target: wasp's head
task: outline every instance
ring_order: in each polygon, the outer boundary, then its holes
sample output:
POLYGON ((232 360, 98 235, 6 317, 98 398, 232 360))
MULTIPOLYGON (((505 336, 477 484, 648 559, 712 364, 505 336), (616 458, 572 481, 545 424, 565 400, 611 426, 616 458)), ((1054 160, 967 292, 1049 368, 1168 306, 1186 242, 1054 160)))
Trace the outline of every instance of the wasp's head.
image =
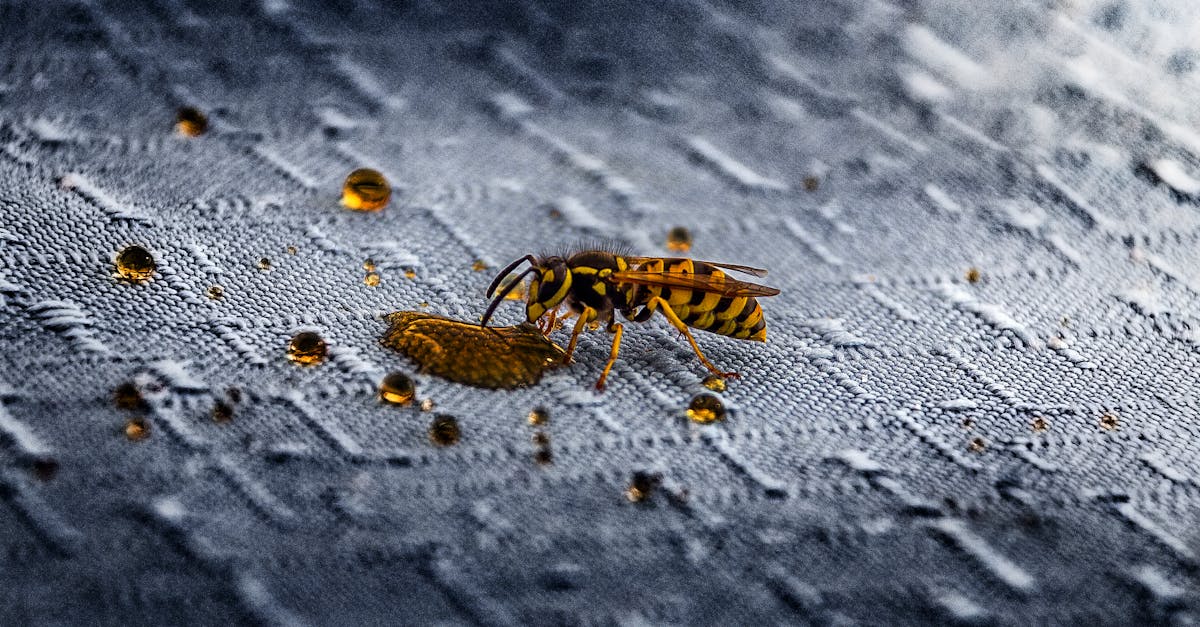
POLYGON ((534 322, 561 303, 570 291, 572 280, 571 272, 565 260, 558 256, 550 256, 539 259, 527 254, 499 272, 488 289, 487 296, 493 299, 483 317, 481 325, 486 326, 492 315, 507 294, 517 287, 527 275, 534 275, 527 293, 526 314, 528 322, 534 322), (518 265, 527 261, 532 265, 516 277, 497 292, 500 285, 518 265))
POLYGON ((528 293, 526 308, 527 320, 532 323, 549 311, 557 307, 566 298, 572 283, 571 271, 563 258, 559 257, 550 257, 541 260, 532 268, 535 272, 528 293))

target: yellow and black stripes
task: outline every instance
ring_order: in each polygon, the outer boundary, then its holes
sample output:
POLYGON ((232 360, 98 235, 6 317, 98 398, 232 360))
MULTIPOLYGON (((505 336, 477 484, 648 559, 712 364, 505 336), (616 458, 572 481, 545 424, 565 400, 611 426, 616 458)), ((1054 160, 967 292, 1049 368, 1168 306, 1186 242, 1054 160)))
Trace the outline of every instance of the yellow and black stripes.
MULTIPOLYGON (((654 297, 662 298, 678 318, 687 326, 739 339, 766 341, 766 327, 760 305, 754 297, 727 297, 720 294, 696 289, 655 285, 628 286, 632 296, 630 301, 633 306, 645 305, 654 297)), ((664 272, 674 274, 690 274, 706 277, 706 284, 717 285, 724 283, 726 275, 719 269, 707 263, 678 258, 674 259, 652 259, 640 265, 637 270, 644 272, 664 272)))

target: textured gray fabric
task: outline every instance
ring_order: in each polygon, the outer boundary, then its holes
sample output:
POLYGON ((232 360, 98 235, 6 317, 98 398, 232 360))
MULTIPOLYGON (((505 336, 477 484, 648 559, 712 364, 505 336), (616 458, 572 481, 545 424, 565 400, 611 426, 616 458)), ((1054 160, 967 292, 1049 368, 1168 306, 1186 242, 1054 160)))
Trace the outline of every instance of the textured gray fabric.
MULTIPOLYGON (((462 5, 356 2, 220 5, 180 0, 147 5, 100 1, 0 3, 0 555, 2 623, 643 623, 1192 623, 1196 620, 1200 490, 1196 391, 1200 147, 1195 4, 1189 0, 1153 2, 731 2, 462 5), (461 422, 461 443, 436 449, 425 435, 432 413, 379 404, 374 389, 385 372, 414 366, 379 345, 385 311, 420 308, 469 320, 483 312, 490 273, 471 270, 589 237, 616 237, 643 254, 663 255, 665 232, 678 224, 695 232, 694 258, 766 266, 783 295, 765 300, 767 345, 699 335, 714 362, 745 374, 724 394, 729 420, 701 428, 682 413, 705 371, 664 321, 630 326, 607 394, 590 392, 609 349, 605 333, 586 334, 574 365, 525 390, 490 393, 418 376, 419 394, 461 422), (380 168, 397 187, 391 206, 372 215, 338 206, 341 178, 362 166, 380 168), (159 258, 158 275, 142 286, 114 279, 112 258, 126 244, 144 244, 159 258), (151 437, 131 443, 111 391, 128 380, 144 391, 151 437), (329 363, 302 369, 283 358, 289 336, 317 329, 333 346, 329 363), (527 411, 545 405, 553 464, 537 465, 527 411), (209 112, 211 132, 190 140, 171 132, 178 106, 209 112), (662 474, 662 485, 645 503, 628 503, 623 491, 637 471, 662 474), (245 393, 230 423, 214 423, 211 409, 234 385, 245 393), (381 285, 363 284, 364 259, 378 262, 381 285)), ((521 307, 506 302, 498 317, 517 321, 521 307)))

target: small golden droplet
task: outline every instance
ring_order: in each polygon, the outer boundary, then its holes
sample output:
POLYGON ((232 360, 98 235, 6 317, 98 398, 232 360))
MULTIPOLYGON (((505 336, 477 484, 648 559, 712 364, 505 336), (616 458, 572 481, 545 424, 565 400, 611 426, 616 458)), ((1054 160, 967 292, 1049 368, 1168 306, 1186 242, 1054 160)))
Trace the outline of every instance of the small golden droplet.
POLYGON ((421 401, 420 406, 420 410, 423 412, 430 412, 435 408, 436 404, 432 398, 426 398, 421 401))
POLYGON ((726 391, 727 387, 726 379, 719 375, 714 374, 705 377, 701 383, 705 388, 718 393, 726 391))
POLYGON ((265 271, 269 271, 272 267, 269 258, 263 257, 258 260, 257 265, 258 269, 265 271))
POLYGON ((232 405, 224 401, 218 401, 213 405, 212 418, 214 422, 221 424, 230 422, 233 418, 234 411, 232 405))
POLYGON ((418 306, 424 308, 428 308, 430 305, 430 303, 426 301, 422 301, 418 306))
POLYGON ((286 249, 287 254, 295 256, 298 252, 298 251, 297 247, 293 245, 289 245, 286 249))
POLYGON ((563 218, 563 214, 561 210, 557 208, 550 208, 548 212, 548 216, 552 219, 558 220, 563 218))
POLYGON ((549 420, 549 412, 543 407, 537 407, 529 412, 527 419, 529 424, 535 426, 539 426, 547 424, 549 420))
POLYGON ((415 383, 411 378, 402 372, 397 371, 390 373, 384 377, 379 386, 379 395, 381 400, 388 403, 400 405, 408 405, 413 401, 415 394, 415 383))
POLYGON ((58 461, 52 458, 46 457, 41 457, 32 462, 31 470, 36 478, 41 481, 50 481, 56 476, 60 465, 58 461))
POLYGON ((210 299, 217 300, 221 299, 224 295, 224 290, 222 286, 218 285, 213 285, 206 289, 206 294, 210 299))
POLYGON ((1037 433, 1042 433, 1046 431, 1050 428, 1050 422, 1043 417, 1039 416, 1034 418, 1031 424, 1032 430, 1037 433))
POLYGON ((675 252, 688 252, 692 246, 693 240, 692 233, 685 227, 679 226, 673 228, 668 232, 666 244, 668 250, 675 252))
POLYGON ((551 449, 547 448, 541 448, 535 451, 534 456, 535 462, 542 466, 553 464, 553 455, 551 449))
POLYGON ((967 430, 972 429, 975 425, 975 421, 971 418, 964 418, 962 421, 962 427, 967 430))
POLYGON ((599 321, 595 321, 587 323, 587 329, 593 332, 599 330, 601 325, 599 321))
POLYGON ((487 263, 481 260, 475 260, 472 265, 472 270, 476 272, 481 272, 487 270, 489 267, 487 263))
POLYGON ((372 287, 376 287, 380 284, 381 278, 380 274, 373 272, 368 272, 364 277, 363 281, 365 285, 372 287))
POLYGON ((1118 429, 1119 425, 1119 419, 1115 414, 1109 413, 1104 413, 1100 419, 1100 425, 1102 429, 1109 431, 1118 429))
POLYGON ((128 440, 136 442, 146 439, 150 434, 150 424, 144 417, 132 417, 126 423, 124 429, 124 433, 128 440))
POLYGON ((391 190, 390 185, 382 174, 374 169, 362 168, 354 171, 347 177, 344 184, 341 202, 347 208, 360 211, 373 211, 378 210, 386 206, 390 200, 391 190))
POLYGON ((415 279, 417 275, 417 274, 414 270, 410 269, 406 269, 404 272, 405 277, 408 279, 415 279))
POLYGON ((986 442, 983 438, 977 437, 971 440, 969 444, 968 449, 972 452, 978 453, 983 452, 986 448, 986 442))
POLYGON ((147 409, 146 404, 137 386, 131 382, 126 382, 118 385, 114 390, 113 399, 116 407, 123 410, 145 411, 147 409))
POLYGON ((696 396, 691 400, 687 409, 687 415, 692 421, 703 424, 706 424, 725 419, 726 412, 723 404, 719 398, 714 395, 705 393, 696 396))
POLYGON ((531 439, 534 444, 540 446, 545 446, 549 445, 550 441, 550 437, 546 432, 542 431, 535 431, 531 439))
POLYGON ((811 192, 816 191, 819 187, 820 183, 820 179, 815 176, 808 176, 803 179, 803 185, 805 190, 811 192))
POLYGON ((208 128, 208 120, 204 113, 193 107, 183 107, 177 110, 175 128, 178 133, 186 137, 197 137, 204 134, 208 128))
POLYGON ((978 283, 981 279, 981 272, 978 268, 972 267, 966 271, 965 277, 968 282, 973 284, 978 283))
POLYGON ((370 258, 363 261, 362 267, 365 271, 370 272, 374 272, 377 268, 376 264, 374 260, 370 258))
POLYGON ((630 483, 625 492, 625 496, 630 502, 637 503, 642 502, 649 498, 662 481, 662 475, 655 473, 639 472, 634 473, 630 483))
POLYGON ((314 365, 320 363, 326 358, 328 350, 327 342, 316 332, 302 332, 297 334, 290 340, 287 351, 288 359, 300 365, 314 365))
POLYGON ((442 446, 450 446, 458 443, 461 435, 460 428, 456 419, 452 416, 444 414, 438 414, 434 418, 429 429, 429 435, 430 439, 435 445, 442 446))
POLYGON ((130 281, 139 282, 149 280, 152 276, 156 269, 156 263, 151 253, 141 246, 127 246, 119 252, 116 258, 116 269, 121 276, 130 281))

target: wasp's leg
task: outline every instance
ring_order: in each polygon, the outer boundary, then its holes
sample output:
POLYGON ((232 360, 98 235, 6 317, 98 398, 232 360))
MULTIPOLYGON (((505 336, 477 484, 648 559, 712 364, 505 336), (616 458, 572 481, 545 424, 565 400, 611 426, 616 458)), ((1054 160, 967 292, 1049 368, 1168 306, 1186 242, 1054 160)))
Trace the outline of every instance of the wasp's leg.
POLYGON ((671 308, 666 300, 660 297, 653 297, 647 303, 646 307, 652 311, 656 309, 662 312, 671 324, 685 336, 697 356, 705 367, 715 374, 723 377, 734 378, 740 378, 739 374, 735 372, 723 372, 704 356, 693 336, 685 323, 683 323, 671 308))
POLYGON ((542 319, 546 321, 545 325, 542 329, 544 335, 549 335, 554 330, 558 317, 558 312, 561 305, 550 311, 547 317, 542 319))
POLYGON ((574 327, 573 332, 565 353, 563 364, 570 364, 572 355, 577 343, 578 338, 588 322, 593 319, 599 314, 596 310, 590 307, 586 307, 580 315, 574 327))
POLYGON ((606 379, 618 356, 620 344, 623 333, 623 325, 619 323, 613 323, 609 326, 608 330, 614 334, 609 358, 596 384, 597 391, 603 391, 606 386, 606 379))

